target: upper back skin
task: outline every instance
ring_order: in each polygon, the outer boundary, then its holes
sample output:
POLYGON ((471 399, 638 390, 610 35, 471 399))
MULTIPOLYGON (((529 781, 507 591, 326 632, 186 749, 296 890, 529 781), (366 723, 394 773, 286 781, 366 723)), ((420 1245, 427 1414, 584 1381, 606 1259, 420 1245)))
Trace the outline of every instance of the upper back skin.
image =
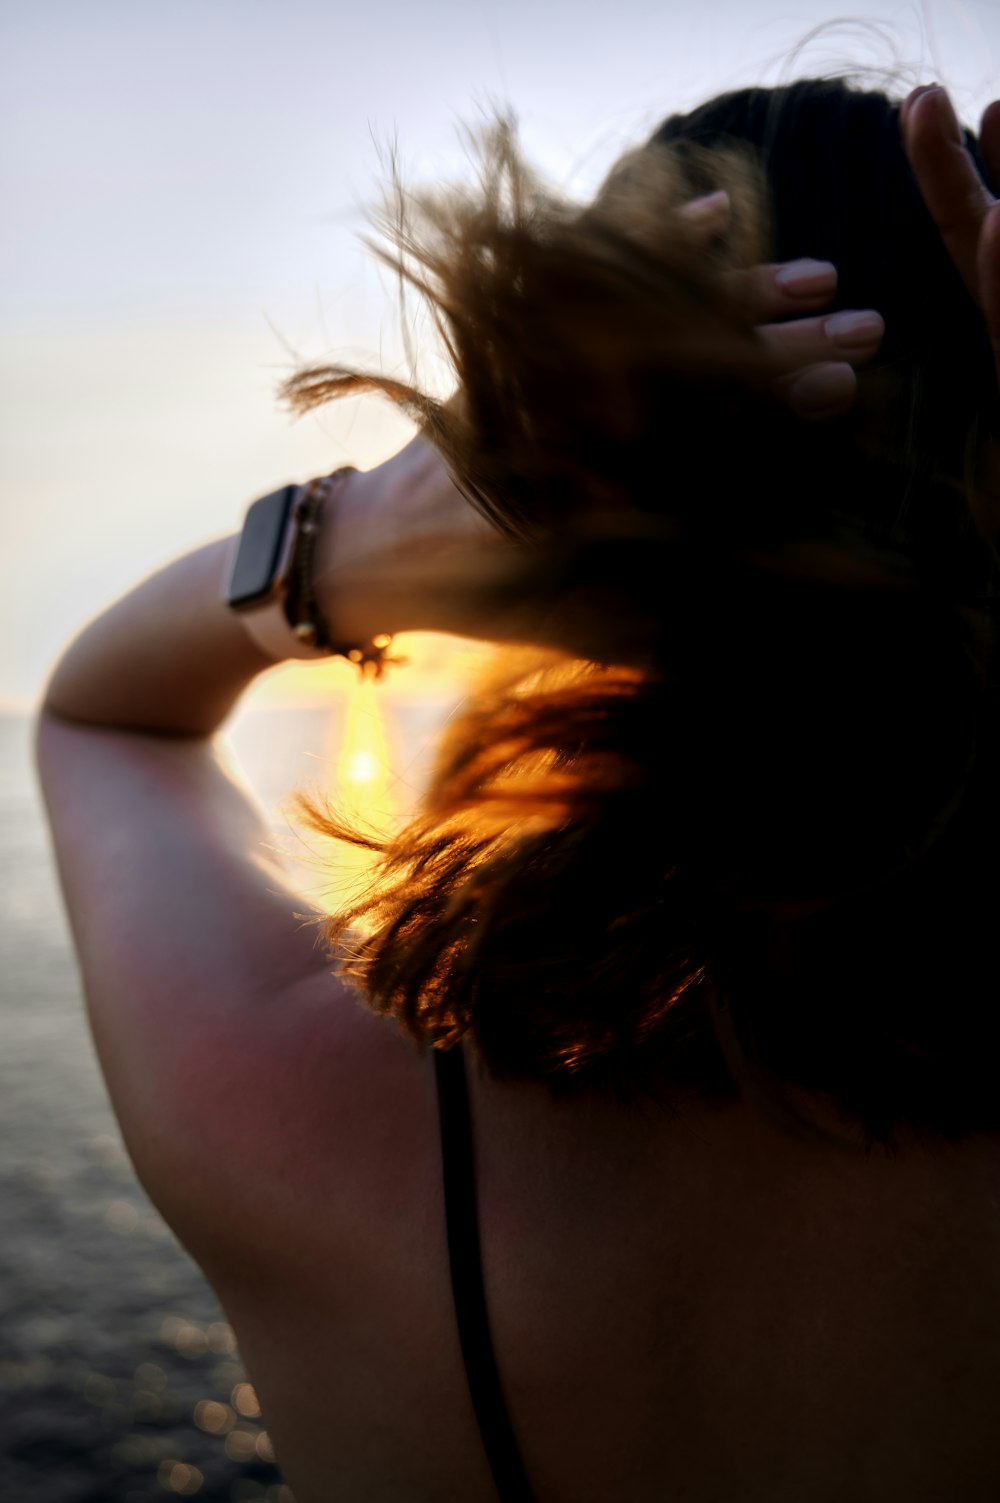
MULTIPOLYGON (((491 1326, 512 1420, 539 1503, 845 1503, 996 1501, 1000 1482, 1000 1140, 989 1135, 953 1147, 912 1145, 894 1159, 795 1140, 742 1106, 637 1114, 608 1101, 554 1104, 540 1085, 497 1085, 469 1061, 478 1198, 491 1326)), ((205 1197, 179 1197, 154 1182, 150 1190, 212 1281, 233 1323, 296 1503, 496 1503, 463 1373, 448 1273, 433 1067, 394 1028, 348 1001, 310 994, 286 1000, 265 1044, 241 1046, 226 1088, 198 1125, 209 1175, 205 1197)))

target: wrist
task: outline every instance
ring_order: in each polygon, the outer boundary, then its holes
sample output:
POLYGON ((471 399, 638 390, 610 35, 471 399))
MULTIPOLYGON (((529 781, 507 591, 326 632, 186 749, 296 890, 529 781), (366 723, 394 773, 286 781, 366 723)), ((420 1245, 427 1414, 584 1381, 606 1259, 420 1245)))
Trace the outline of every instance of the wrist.
MULTIPOLYGON (((330 536, 336 531, 339 540, 352 532, 337 525, 342 516, 345 487, 356 471, 348 466, 304 484, 288 484, 257 499, 249 508, 227 570, 223 599, 241 621, 247 634, 273 662, 295 659, 324 660, 339 655, 354 661, 363 671, 381 675, 390 636, 380 632, 338 635, 325 616, 331 602, 329 589, 319 600, 315 582, 326 566, 319 562, 321 539, 325 539, 324 553, 328 553, 330 536)), ((350 620, 352 613, 338 610, 338 619, 350 620)))
POLYGON ((313 584, 316 602, 333 641, 368 641, 382 634, 425 631, 490 641, 530 643, 582 656, 599 655, 604 637, 600 613, 584 597, 554 601, 545 582, 553 569, 544 552, 506 538, 472 506, 455 485, 437 449, 419 437, 391 459, 369 471, 348 473, 321 525, 313 584))
POLYGON ((386 462, 368 471, 348 474, 322 521, 315 557, 314 588, 316 601, 334 641, 353 641, 412 630, 466 632, 471 626, 455 603, 467 574, 470 544, 481 552, 485 536, 491 553, 496 549, 496 534, 461 497, 435 448, 419 437, 386 462))
POLYGON ((391 498, 391 486, 385 464, 368 471, 355 470, 345 476, 333 503, 324 510, 314 556, 313 590, 317 609, 325 622, 330 638, 335 641, 369 641, 373 635, 404 630, 410 625, 394 596, 386 563, 386 519, 391 498))

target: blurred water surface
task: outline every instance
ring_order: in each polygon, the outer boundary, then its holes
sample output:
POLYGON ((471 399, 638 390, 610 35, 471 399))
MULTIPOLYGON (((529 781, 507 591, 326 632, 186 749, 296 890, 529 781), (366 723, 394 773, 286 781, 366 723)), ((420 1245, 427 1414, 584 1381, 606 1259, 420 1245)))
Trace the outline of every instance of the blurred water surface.
MULTIPOLYGON (((171 1495, 238 1503, 291 1503, 226 1321, 209 1287, 145 1197, 125 1154, 94 1058, 31 763, 32 722, 25 716, 0 716, 0 1042, 0 1330, 0 1499, 14 1503, 150 1503, 171 1495)), ((332 746, 329 712, 268 710, 247 713, 232 730, 240 762, 269 810, 294 786, 329 787, 332 746)), ((441 714, 438 705, 397 702, 387 714, 392 735, 397 809, 408 801, 422 776, 423 748, 441 714)))

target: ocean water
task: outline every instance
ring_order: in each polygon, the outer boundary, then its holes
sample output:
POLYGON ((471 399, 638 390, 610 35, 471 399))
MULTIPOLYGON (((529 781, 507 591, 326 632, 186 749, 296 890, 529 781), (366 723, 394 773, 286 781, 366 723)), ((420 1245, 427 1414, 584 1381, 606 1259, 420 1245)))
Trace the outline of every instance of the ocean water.
MULTIPOLYGON (((31 725, 28 717, 0 715, 0 1334, 0 1500, 4 1503, 152 1503, 170 1496, 191 1496, 217 1503, 294 1503, 277 1465, 231 1331, 210 1288, 154 1210, 134 1176, 104 1092, 85 1021, 80 989, 31 765, 31 725)), ((294 786, 325 783, 332 738, 327 712, 258 710, 236 723, 232 738, 242 765, 269 810, 294 786)), ((387 708, 397 803, 409 800, 421 781, 429 743, 443 712, 439 704, 399 702, 387 708)))

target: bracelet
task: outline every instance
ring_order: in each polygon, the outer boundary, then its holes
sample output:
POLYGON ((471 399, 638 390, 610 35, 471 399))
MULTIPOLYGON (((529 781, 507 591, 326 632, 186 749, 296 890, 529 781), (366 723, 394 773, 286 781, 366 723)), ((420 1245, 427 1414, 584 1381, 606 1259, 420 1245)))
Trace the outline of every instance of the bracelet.
POLYGON ((380 633, 363 643, 339 644, 332 641, 328 626, 315 601, 313 578, 313 561, 323 513, 348 475, 357 472, 353 466, 345 466, 329 475, 315 479, 304 488, 295 504, 293 512, 296 524, 296 538, 290 585, 285 608, 289 625, 295 637, 305 645, 345 658, 358 666, 362 677, 382 678, 387 664, 400 660, 387 656, 392 640, 391 634, 380 633))

